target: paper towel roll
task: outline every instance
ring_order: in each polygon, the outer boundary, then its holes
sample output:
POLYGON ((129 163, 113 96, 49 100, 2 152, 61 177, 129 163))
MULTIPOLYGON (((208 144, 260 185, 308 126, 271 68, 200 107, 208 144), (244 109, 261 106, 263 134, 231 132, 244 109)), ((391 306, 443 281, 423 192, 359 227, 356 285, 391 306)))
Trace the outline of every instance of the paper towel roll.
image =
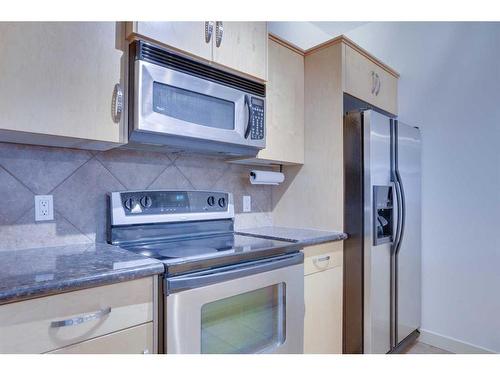
POLYGON ((255 170, 251 170, 249 179, 251 184, 273 185, 277 185, 283 182, 285 178, 284 174, 279 172, 265 171, 255 170))

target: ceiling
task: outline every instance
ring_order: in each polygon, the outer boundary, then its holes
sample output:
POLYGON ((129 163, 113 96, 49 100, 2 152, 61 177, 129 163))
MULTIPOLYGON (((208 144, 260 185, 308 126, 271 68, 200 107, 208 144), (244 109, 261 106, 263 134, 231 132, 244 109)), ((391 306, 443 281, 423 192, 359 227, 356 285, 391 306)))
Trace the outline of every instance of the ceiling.
POLYGON ((296 21, 292 22, 268 22, 268 31, 304 50, 306 50, 333 38, 346 33, 356 28, 367 24, 367 22, 299 22, 296 21))

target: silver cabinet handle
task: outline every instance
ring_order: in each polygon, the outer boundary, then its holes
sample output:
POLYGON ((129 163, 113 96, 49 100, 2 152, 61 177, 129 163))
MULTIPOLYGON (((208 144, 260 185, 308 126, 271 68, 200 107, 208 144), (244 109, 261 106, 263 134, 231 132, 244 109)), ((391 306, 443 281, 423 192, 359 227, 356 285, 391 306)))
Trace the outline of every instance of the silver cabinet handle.
POLYGON ((326 268, 328 266, 328 262, 325 266, 321 267, 320 266, 318 263, 322 262, 326 262, 330 260, 330 256, 329 255, 321 257, 313 258, 313 263, 316 267, 321 268, 326 268))
POLYGON ((208 21, 206 22, 205 23, 205 41, 206 43, 210 43, 212 37, 213 31, 213 23, 212 21, 208 21))
POLYGON ((98 311, 81 316, 65 320, 57 321, 53 321, 50 326, 54 328, 58 327, 62 327, 78 325, 89 321, 99 319, 111 313, 111 306, 98 311))
POLYGON ((376 73, 377 85, 375 93, 376 97, 379 94, 381 86, 381 82, 380 77, 378 74, 379 73, 376 73))
POLYGON ((330 260, 330 256, 329 255, 327 256, 315 258, 314 259, 315 262, 321 262, 330 260))
POLYGON ((371 93, 374 94, 375 94, 377 83, 376 77, 376 73, 373 71, 371 71, 372 85, 371 93))
POLYGON ((123 91, 120 84, 116 84, 114 87, 112 99, 112 109, 111 107, 112 114, 112 118, 113 122, 118 123, 120 122, 122 113, 123 111, 123 91))
POLYGON ((372 81, 372 86, 371 93, 375 95, 376 96, 378 95, 380 91, 381 83, 379 75, 375 71, 371 71, 372 81))
POLYGON ((216 47, 220 47, 220 46, 222 42, 224 28, 223 27, 223 22, 221 21, 216 21, 216 47))

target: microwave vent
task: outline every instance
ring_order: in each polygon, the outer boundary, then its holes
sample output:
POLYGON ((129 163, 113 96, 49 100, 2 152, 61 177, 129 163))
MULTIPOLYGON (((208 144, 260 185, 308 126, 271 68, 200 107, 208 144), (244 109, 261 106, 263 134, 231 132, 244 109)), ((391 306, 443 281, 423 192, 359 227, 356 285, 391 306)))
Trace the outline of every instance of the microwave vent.
POLYGON ((259 83, 219 69, 185 57, 168 50, 140 40, 131 43, 131 52, 135 57, 136 60, 142 60, 172 69, 221 84, 259 96, 265 97, 266 91, 265 84, 259 83))

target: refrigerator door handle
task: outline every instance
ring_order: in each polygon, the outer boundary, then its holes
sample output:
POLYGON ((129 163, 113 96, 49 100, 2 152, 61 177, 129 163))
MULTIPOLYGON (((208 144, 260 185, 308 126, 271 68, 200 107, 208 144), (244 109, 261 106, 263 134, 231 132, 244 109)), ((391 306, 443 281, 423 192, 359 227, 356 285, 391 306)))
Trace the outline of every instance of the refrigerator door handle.
POLYGON ((394 205, 396 208, 396 224, 394 228, 394 238, 391 246, 390 261, 390 320, 390 344, 391 350, 396 346, 397 340, 397 326, 396 322, 397 316, 396 298, 397 288, 396 284, 397 282, 397 263, 396 256, 400 242, 400 238, 402 219, 401 221, 402 211, 402 202, 400 192, 400 186, 397 180, 396 172, 392 176, 395 193, 395 200, 394 205))
POLYGON ((404 235, 406 214, 406 206, 404 190, 403 183, 399 170, 399 151, 398 138, 399 140, 398 131, 398 120, 394 120, 394 172, 398 187, 399 193, 398 202, 400 199, 401 209, 401 213, 399 216, 401 221, 400 225, 400 229, 398 237, 398 241, 395 248, 396 257, 399 252, 401 247, 401 243, 404 235))
POLYGON ((397 184, 399 188, 399 192, 401 203, 401 214, 399 215, 401 223, 398 222, 398 226, 400 226, 400 229, 398 237, 398 242, 395 249, 396 251, 396 256, 399 252, 401 247, 401 243, 404 236, 405 227, 406 211, 406 206, 404 190, 402 181, 401 176, 399 172, 396 168, 396 172, 397 184))
POLYGON ((391 251, 392 255, 396 253, 397 247, 399 243, 401 228, 402 218, 401 220, 402 209, 400 189, 396 176, 395 175, 393 183, 395 194, 395 198, 396 216, 396 220, 395 224, 396 224, 393 228, 394 234, 391 251))

